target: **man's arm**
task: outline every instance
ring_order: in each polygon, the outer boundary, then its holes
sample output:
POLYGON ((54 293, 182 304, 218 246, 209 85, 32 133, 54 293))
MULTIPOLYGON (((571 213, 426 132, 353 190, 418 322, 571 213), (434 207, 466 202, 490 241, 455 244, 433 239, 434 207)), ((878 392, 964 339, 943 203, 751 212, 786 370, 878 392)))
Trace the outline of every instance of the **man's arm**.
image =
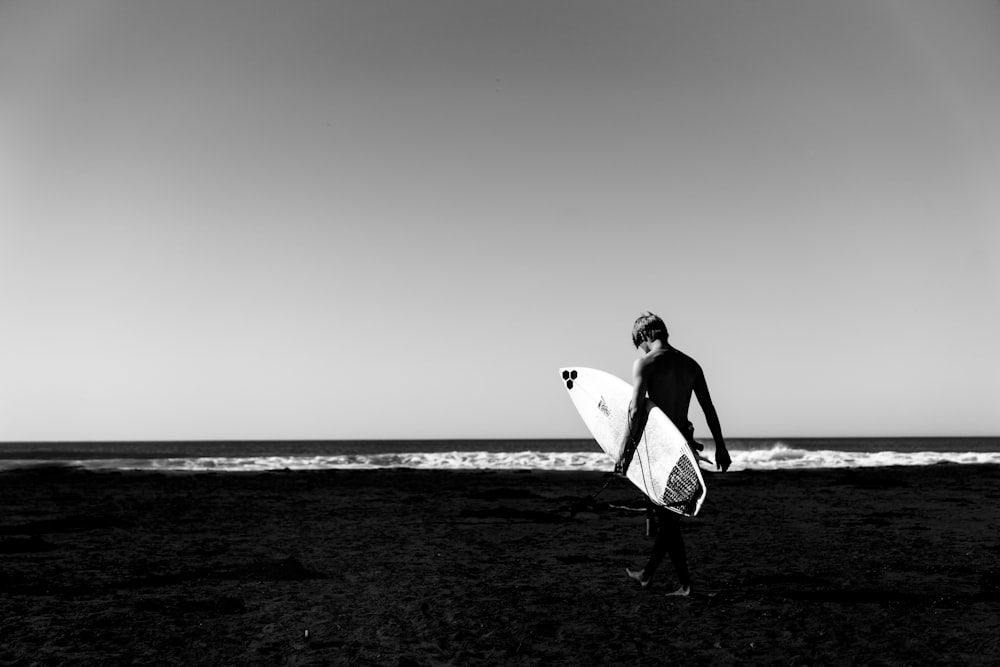
POLYGON ((615 473, 624 474, 627 470, 644 428, 646 392, 646 382, 645 378, 646 366, 641 359, 637 359, 633 366, 633 390, 629 408, 628 421, 619 449, 621 453, 615 467, 615 473))
POLYGON ((699 372, 694 387, 694 393, 705 416, 707 424, 712 434, 716 448, 716 466, 724 472, 731 466, 731 459, 723 437, 721 427, 717 413, 711 398, 703 372, 699 372))

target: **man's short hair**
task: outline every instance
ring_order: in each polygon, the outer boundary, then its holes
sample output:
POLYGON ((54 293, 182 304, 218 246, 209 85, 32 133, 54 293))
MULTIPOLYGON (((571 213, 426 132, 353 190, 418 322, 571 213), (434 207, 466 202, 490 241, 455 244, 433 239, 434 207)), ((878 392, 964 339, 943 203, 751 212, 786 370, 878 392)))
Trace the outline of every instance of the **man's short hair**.
POLYGON ((636 319, 632 332, 632 338, 634 346, 638 348, 641 343, 659 339, 665 343, 668 339, 669 334, 666 326, 661 318, 651 312, 647 311, 636 319))

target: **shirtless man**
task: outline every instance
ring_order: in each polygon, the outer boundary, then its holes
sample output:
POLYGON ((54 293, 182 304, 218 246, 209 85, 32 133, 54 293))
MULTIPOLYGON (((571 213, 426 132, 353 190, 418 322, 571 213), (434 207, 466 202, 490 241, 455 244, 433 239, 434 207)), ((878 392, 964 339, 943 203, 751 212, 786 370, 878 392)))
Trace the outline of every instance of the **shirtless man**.
MULTIPOLYGON (((696 454, 702 447, 693 440, 693 427, 688 420, 688 411, 692 394, 697 398, 704 414, 716 446, 716 467, 724 472, 730 467, 731 461, 702 369, 695 360, 669 345, 667 329, 661 318, 647 311, 636 320, 632 333, 633 343, 643 354, 633 365, 633 392, 629 414, 629 430, 623 436, 622 455, 615 468, 616 473, 623 474, 629 465, 643 430, 644 405, 647 395, 685 435, 696 454)), ((680 587, 668 595, 685 597, 691 593, 691 581, 687 566, 685 547, 680 528, 680 515, 650 503, 649 513, 659 525, 651 555, 645 567, 640 570, 626 569, 626 573, 643 587, 648 586, 665 554, 669 554, 678 576, 680 587)))

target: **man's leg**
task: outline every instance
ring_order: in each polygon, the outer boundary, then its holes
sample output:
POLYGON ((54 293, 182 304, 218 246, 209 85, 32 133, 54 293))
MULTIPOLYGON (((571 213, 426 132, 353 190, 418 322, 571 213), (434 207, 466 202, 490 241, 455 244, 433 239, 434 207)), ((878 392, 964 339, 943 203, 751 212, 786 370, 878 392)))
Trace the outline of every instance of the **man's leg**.
POLYGON ((658 514, 658 521, 660 525, 660 532, 647 568, 652 566, 655 571, 663 557, 664 551, 668 553, 675 569, 680 587, 669 595, 678 595, 685 596, 690 593, 691 581, 686 558, 686 549, 681 530, 681 516, 661 508, 658 514), (656 548, 663 536, 663 545, 658 552, 656 548), (654 564, 654 557, 657 559, 654 564))
POLYGON ((662 508, 657 508, 658 533, 651 553, 644 570, 647 576, 651 577, 659 567, 665 555, 669 554, 682 585, 689 585, 689 576, 687 568, 685 547, 680 528, 680 516, 662 508))
POLYGON ((680 515, 658 507, 656 513, 658 532, 648 562, 642 570, 636 571, 627 569, 628 575, 639 582, 643 587, 648 586, 665 555, 669 554, 676 571, 680 585, 679 589, 669 595, 687 595, 690 591, 690 576, 687 566, 685 546, 681 532, 680 521, 680 515))

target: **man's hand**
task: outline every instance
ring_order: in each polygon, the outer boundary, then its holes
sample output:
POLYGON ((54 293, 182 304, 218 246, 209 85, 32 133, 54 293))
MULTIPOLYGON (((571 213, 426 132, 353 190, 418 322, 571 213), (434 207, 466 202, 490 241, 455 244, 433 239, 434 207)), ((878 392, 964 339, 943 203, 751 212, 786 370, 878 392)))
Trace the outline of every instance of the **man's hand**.
POLYGON ((723 472, 726 472, 730 466, 732 461, 727 449, 724 445, 717 445, 715 457, 716 461, 716 467, 723 472))

